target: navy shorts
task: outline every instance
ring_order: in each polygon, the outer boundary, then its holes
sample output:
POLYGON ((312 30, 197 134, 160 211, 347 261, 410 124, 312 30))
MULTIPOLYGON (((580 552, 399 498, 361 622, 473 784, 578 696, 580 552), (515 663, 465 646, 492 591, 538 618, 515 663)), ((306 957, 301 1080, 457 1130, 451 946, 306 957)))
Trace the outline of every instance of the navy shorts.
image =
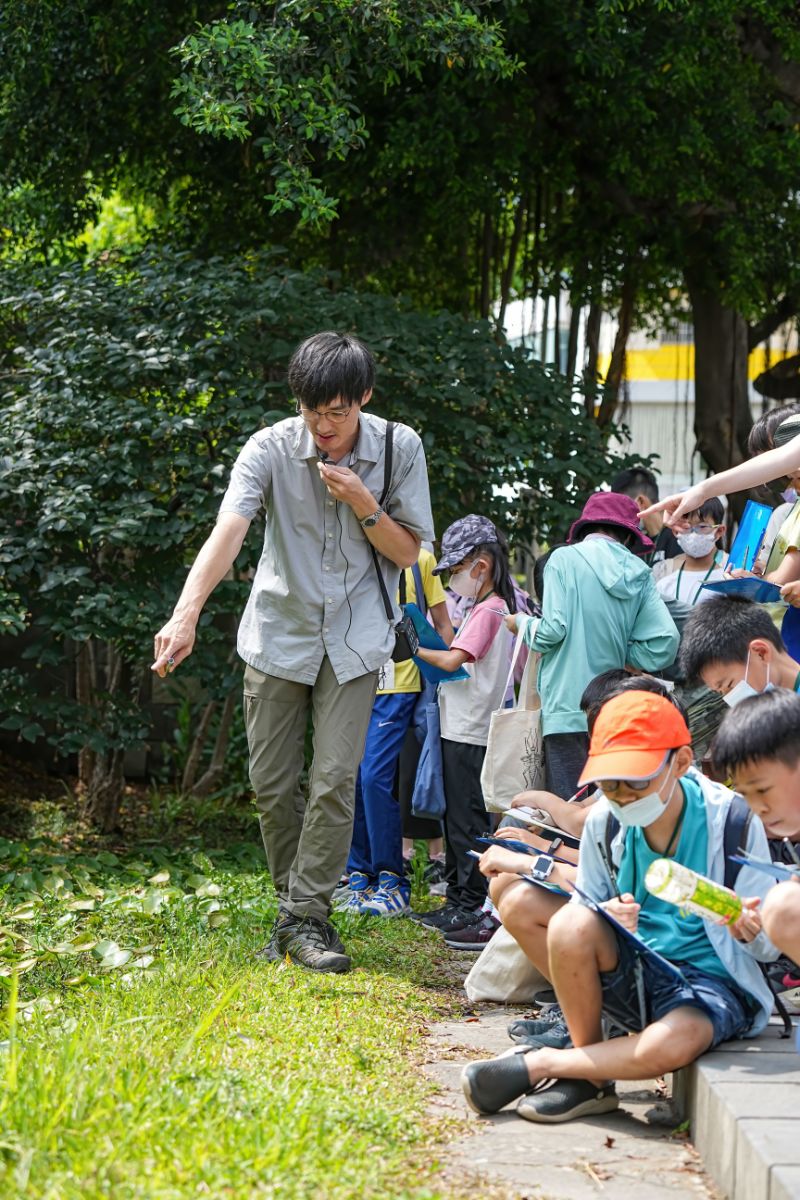
POLYGON ((712 1047, 722 1042, 743 1036, 750 1029, 755 1011, 755 1003, 733 983, 702 971, 687 963, 674 963, 683 977, 683 984, 665 970, 662 974, 651 960, 643 960, 643 969, 637 973, 637 955, 629 942, 617 937, 618 965, 613 971, 601 973, 603 1013, 629 1032, 637 1032, 679 1007, 690 1006, 700 1009, 711 1022, 713 1029, 712 1047), (643 1025, 639 1000, 641 993, 646 1020, 643 1025), (641 988, 637 983, 637 974, 641 974, 641 988))

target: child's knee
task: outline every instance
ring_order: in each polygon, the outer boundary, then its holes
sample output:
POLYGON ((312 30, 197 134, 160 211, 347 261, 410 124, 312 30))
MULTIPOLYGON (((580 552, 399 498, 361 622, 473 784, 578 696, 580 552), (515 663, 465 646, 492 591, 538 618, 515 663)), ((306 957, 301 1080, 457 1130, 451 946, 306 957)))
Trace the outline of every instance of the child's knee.
POLYGON ((562 952, 584 947, 587 941, 594 941, 599 931, 599 920, 593 912, 581 905, 566 904, 553 915, 548 925, 548 945, 562 952))
POLYGON ((714 1028, 709 1017, 696 1008, 684 1007, 672 1011, 648 1027, 641 1036, 640 1046, 644 1053, 646 1064, 654 1075, 661 1075, 690 1064, 708 1049, 714 1039, 714 1028))
POLYGON ((793 882, 786 882, 777 885, 769 891, 764 901, 762 912, 762 922, 767 935, 774 945, 782 949, 784 944, 791 941, 795 946, 800 935, 800 886, 793 882))

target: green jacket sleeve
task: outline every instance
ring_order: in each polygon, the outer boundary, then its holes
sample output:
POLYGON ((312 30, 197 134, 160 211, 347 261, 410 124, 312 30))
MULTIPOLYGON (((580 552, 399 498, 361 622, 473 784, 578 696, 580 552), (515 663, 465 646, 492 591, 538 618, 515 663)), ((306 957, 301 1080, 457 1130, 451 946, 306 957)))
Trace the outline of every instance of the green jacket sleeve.
MULTIPOLYGON (((526 629, 526 640, 531 648, 540 653, 552 650, 564 640, 567 630, 567 616, 563 602, 567 594, 565 577, 557 558, 553 557, 546 565, 544 573, 545 584, 541 618, 536 626, 532 641, 528 642, 526 629)), ((535 628, 531 622, 528 629, 535 628)))
POLYGON ((648 671, 671 666, 676 658, 680 640, 677 628, 657 591, 653 579, 648 577, 643 597, 629 640, 627 658, 630 665, 648 671))

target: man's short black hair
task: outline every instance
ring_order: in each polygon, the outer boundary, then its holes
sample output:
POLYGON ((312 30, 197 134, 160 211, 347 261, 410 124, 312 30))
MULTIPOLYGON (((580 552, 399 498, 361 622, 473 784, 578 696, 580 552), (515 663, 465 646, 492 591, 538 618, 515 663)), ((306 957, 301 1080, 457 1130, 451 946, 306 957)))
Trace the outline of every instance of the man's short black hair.
POLYGON ((327 331, 313 335, 300 344, 292 355, 288 369, 288 382, 294 398, 310 410, 335 400, 341 400, 343 404, 360 404, 366 394, 374 387, 375 365, 372 354, 358 338, 352 335, 327 331))
POLYGON ((631 691, 642 691, 659 695, 670 701, 688 724, 688 718, 684 707, 662 680, 651 675, 634 672, 627 668, 616 668, 604 672, 592 679, 585 689, 580 700, 580 707, 587 717, 588 730, 590 734, 601 709, 610 700, 621 694, 631 691))
POLYGON ((712 757, 715 770, 722 774, 731 775, 743 766, 762 760, 777 760, 792 768, 800 761, 800 695, 786 689, 774 689, 742 701, 725 716, 712 745, 712 757))
POLYGON ((658 484, 654 473, 645 467, 634 467, 624 469, 616 474, 611 481, 611 492, 627 495, 634 498, 638 495, 645 495, 653 503, 657 502, 659 498, 658 484))
POLYGON ((765 608, 743 597, 720 595, 696 605, 684 625, 678 660, 682 676, 691 682, 698 680, 702 671, 713 663, 746 663, 750 644, 756 637, 768 641, 778 650, 785 652, 785 647, 778 631, 765 608))

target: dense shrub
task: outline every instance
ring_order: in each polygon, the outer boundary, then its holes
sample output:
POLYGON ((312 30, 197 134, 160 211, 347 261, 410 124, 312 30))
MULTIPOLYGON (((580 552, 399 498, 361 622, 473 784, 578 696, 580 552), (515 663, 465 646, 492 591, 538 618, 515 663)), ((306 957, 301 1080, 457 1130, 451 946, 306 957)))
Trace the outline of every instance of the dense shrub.
MULTIPOLYGON (((0 551, 0 631, 15 632, 26 626, 28 670, 4 673, 5 726, 31 741, 46 734, 60 754, 79 753, 81 774, 95 813, 107 828, 116 820, 125 749, 148 738, 146 708, 152 635, 169 613, 190 562, 211 526, 233 457, 251 431, 292 411, 283 375, 289 354, 299 339, 320 328, 353 329, 372 346, 380 363, 373 410, 416 426, 426 446, 438 529, 465 511, 482 511, 495 518, 519 543, 563 529, 579 503, 612 469, 597 429, 582 417, 582 406, 565 381, 494 340, 488 327, 449 314, 423 315, 385 296, 337 290, 336 280, 287 269, 276 252, 206 261, 163 249, 64 270, 17 266, 7 270, 0 320, 3 391, 0 413, 0 505, 6 518, 0 551), (74 661, 75 695, 57 694, 47 672, 74 661)), ((207 608, 196 653, 171 686, 191 688, 204 702, 196 720, 204 736, 219 719, 229 728, 237 685, 232 633, 259 550, 259 536, 251 534, 235 566, 235 577, 221 585, 207 608)), ((203 741, 190 771, 193 786, 213 751, 203 741)), ((219 778, 223 735, 210 783, 219 778)))

